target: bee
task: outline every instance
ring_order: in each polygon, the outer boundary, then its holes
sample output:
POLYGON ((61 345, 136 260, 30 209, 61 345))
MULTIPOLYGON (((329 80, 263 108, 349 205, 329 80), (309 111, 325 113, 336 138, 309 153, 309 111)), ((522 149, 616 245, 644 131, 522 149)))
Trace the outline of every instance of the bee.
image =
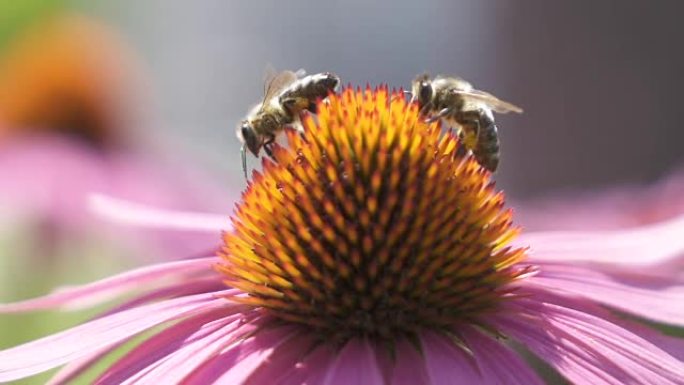
POLYGON ((265 81, 263 100, 252 109, 238 127, 237 134, 242 143, 241 149, 242 169, 247 179, 246 150, 258 157, 262 147, 268 156, 273 157, 272 148, 277 134, 290 125, 302 133, 303 127, 300 120, 300 115, 304 110, 315 113, 317 100, 326 98, 330 92, 334 92, 340 83, 340 79, 334 74, 327 72, 303 76, 303 70, 298 72, 284 71, 272 76, 265 81))
POLYGON ((428 116, 428 122, 444 119, 450 127, 457 127, 459 136, 466 149, 471 152, 480 165, 492 172, 496 171, 499 163, 499 157, 500 145, 496 126, 494 121, 493 112, 502 113, 514 112, 523 113, 522 109, 508 102, 501 100, 489 93, 475 89, 469 82, 457 77, 438 76, 432 79, 428 74, 421 74, 412 82, 412 101, 417 102, 422 114, 428 116))

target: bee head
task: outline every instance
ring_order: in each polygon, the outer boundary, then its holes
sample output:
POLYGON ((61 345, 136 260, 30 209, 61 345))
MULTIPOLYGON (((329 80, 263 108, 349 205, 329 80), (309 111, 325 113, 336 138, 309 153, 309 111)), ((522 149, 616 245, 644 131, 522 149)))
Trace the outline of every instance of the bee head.
POLYGON ((243 121, 239 128, 239 136, 242 141, 244 146, 253 154, 258 157, 258 154, 262 144, 258 136, 252 127, 247 121, 243 121))
POLYGON ((325 77, 321 80, 325 87, 330 90, 335 91, 339 85, 340 81, 340 78, 334 74, 327 72, 323 74, 324 76, 325 77))
POLYGON ((421 108, 430 103, 433 96, 433 89, 431 80, 429 74, 422 74, 417 77, 413 82, 412 86, 412 90, 413 100, 418 102, 418 103, 421 108))

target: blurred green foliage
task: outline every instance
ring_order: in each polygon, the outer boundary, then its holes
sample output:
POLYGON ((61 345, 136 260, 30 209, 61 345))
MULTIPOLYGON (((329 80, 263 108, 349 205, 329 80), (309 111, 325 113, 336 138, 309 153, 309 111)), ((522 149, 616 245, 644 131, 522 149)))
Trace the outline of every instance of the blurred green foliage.
MULTIPOLYGON (((0 302, 14 301, 43 295, 65 285, 81 284, 109 276, 115 272, 127 270, 133 265, 130 252, 105 241, 92 234, 75 236, 60 236, 54 243, 42 238, 35 223, 16 223, 4 223, 0 228, 0 302)), ((0 349, 12 347, 65 329, 87 320, 111 307, 111 303, 92 308, 70 312, 56 310, 6 315, 0 316, 0 349)), ((114 357, 110 357, 75 384, 89 384, 96 374, 113 362, 114 357)), ((15 382, 17 384, 44 384, 53 372, 51 372, 15 382)), ((124 353, 128 348, 121 348, 119 355, 124 353)))
POLYGON ((70 5, 70 1, 64 0, 22 0, 18 1, 8 0, 4 0, 0 2, 0 49, 1 51, 10 40, 14 34, 37 19, 58 11, 70 5))

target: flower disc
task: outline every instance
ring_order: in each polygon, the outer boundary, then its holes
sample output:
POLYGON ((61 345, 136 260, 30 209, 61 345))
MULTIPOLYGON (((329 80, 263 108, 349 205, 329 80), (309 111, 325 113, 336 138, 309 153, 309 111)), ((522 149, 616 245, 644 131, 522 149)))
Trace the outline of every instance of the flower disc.
POLYGON ((504 246, 518 231, 512 226, 510 210, 504 210, 504 194, 495 191, 489 175, 461 146, 453 132, 442 133, 438 123, 425 123, 416 106, 406 102, 400 93, 390 94, 385 87, 373 91, 348 89, 318 104, 318 115, 304 118, 304 135, 287 130, 288 146, 274 149, 275 162, 265 159, 262 173, 255 172, 253 181, 245 193, 233 219, 235 230, 224 235, 223 262, 217 267, 226 277, 226 283, 248 294, 236 300, 261 308, 267 313, 287 322, 302 324, 329 340, 344 341, 357 336, 390 340, 402 336, 410 336, 422 329, 445 330, 460 322, 475 322, 482 313, 492 310, 500 300, 510 295, 510 283, 525 271, 516 264, 524 258, 524 250, 504 246))

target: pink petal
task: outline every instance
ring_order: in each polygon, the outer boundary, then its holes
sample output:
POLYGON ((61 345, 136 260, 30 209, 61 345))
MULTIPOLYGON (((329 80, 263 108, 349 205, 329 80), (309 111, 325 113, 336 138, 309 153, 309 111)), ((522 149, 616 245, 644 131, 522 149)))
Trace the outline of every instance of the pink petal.
POLYGON ((86 190, 102 191, 108 183, 104 171, 106 167, 106 159, 92 150, 65 139, 26 138, 22 140, 16 140, 0 143, 0 203, 0 207, 8 211, 0 212, 0 216, 8 214, 38 214, 57 221, 64 225, 72 226, 81 224, 85 219, 86 215, 80 204, 86 190))
POLYGON ((502 343, 495 341, 490 337, 478 331, 471 327, 458 328, 459 333, 473 353, 473 356, 478 366, 483 377, 483 382, 489 385, 544 385, 544 383, 530 367, 530 366, 521 359, 520 356, 502 343))
POLYGON ((552 292, 565 295, 581 296, 646 319, 678 325, 684 325, 684 282, 680 279, 667 279, 660 277, 655 281, 649 279, 636 272, 630 276, 623 272, 616 273, 611 275, 586 267, 568 264, 548 264, 542 263, 539 273, 525 281, 525 285, 531 285, 552 292))
POLYGON ((502 332, 525 344, 528 348, 555 368, 570 381, 576 384, 607 384, 618 385, 631 383, 670 384, 681 384, 684 379, 684 366, 679 361, 646 340, 619 326, 588 313, 548 303, 537 302, 533 297, 527 300, 518 300, 519 313, 511 312, 492 317, 492 325, 502 332))
POLYGON ((390 384, 393 385, 402 385, 431 384, 425 365, 425 359, 418 350, 416 346, 405 340, 397 341, 396 348, 396 360, 393 365, 390 384))
POLYGON ((548 261, 602 263, 627 266, 642 266, 674 263, 681 267, 681 259, 684 255, 684 216, 679 216, 669 221, 633 229, 610 231, 580 232, 548 232, 523 234, 515 241, 516 245, 531 246, 530 256, 533 261, 548 261))
POLYGON ((89 355, 149 328, 164 322, 214 310, 218 308, 229 308, 231 303, 222 298, 216 298, 224 293, 216 292, 174 299, 131 309, 89 322, 59 333, 9 349, 0 351, 0 381, 8 381, 29 376, 89 355))
POLYGON ((272 385, 322 385, 330 363, 334 360, 337 353, 332 348, 325 346, 320 346, 302 358, 302 361, 297 363, 281 376, 277 376, 273 381, 258 379, 248 381, 245 385, 260 385, 265 384, 272 385))
MULTIPOLYGON (((273 382, 273 385, 322 385, 329 366, 334 359, 337 353, 330 348, 325 346, 320 346, 309 354, 300 362, 296 364, 279 379, 273 382)), ((251 385, 272 384, 269 382, 260 382, 256 381, 251 381, 246 385, 251 385)))
MULTIPOLYGON (((105 316, 161 299, 174 298, 202 293, 219 291, 226 286, 214 278, 210 280, 193 281, 186 283, 178 284, 168 287, 163 287, 135 298, 108 310, 95 318, 101 318, 105 316)), ((80 359, 69 363, 59 370, 50 380, 46 385, 58 385, 67 384, 74 379, 89 369, 101 359, 118 348, 127 343, 130 339, 125 339, 119 342, 102 349, 80 359)))
MULTIPOLYGON (((102 222, 88 210, 88 196, 93 193, 106 194, 152 206, 212 213, 225 213, 223 229, 229 226, 228 216, 238 195, 215 182, 214 178, 199 174, 196 168, 188 167, 187 162, 176 157, 171 161, 162 162, 146 153, 128 153, 116 152, 100 153, 73 141, 57 137, 32 137, 0 143, 0 222, 6 217, 35 217, 77 234, 97 232, 101 236, 140 251, 140 255, 163 259, 182 258, 202 251, 219 243, 219 231, 167 231, 157 229, 141 232, 139 228, 114 227, 102 222)), ((185 217, 204 228, 209 227, 201 218, 210 219, 214 216, 190 215, 185 217)), ((189 227, 178 222, 178 216, 168 216, 174 226, 189 227)), ((153 216, 158 222, 163 216, 153 216)), ((152 209, 152 214, 162 212, 152 209)))
POLYGON ((534 288, 529 287, 525 287, 526 295, 531 295, 540 302, 547 302, 567 308, 576 310, 582 313, 590 314, 597 317, 619 326, 644 339, 681 361, 684 360, 684 339, 668 336, 657 330, 637 321, 625 318, 614 312, 602 305, 589 299, 585 299, 572 297, 562 297, 544 289, 534 288))
POLYGON ((533 202, 524 202, 516 212, 516 221, 529 231, 546 230, 578 230, 587 231, 626 228, 660 221, 684 213, 684 170, 679 170, 666 179, 648 187, 635 185, 615 187, 601 191, 567 191, 548 199, 537 199, 533 202))
POLYGON ((153 341, 149 340, 130 354, 109 369, 103 378, 97 380, 104 384, 118 384, 155 383, 166 384, 180 381, 212 357, 219 353, 224 347, 233 343, 236 338, 236 333, 248 332, 248 327, 244 327, 239 319, 240 313, 228 317, 223 311, 223 316, 216 314, 214 321, 208 318, 189 326, 189 330, 176 330, 161 332, 167 336, 160 335, 153 341))
POLYGON ((324 381, 323 385, 346 385, 353 384, 376 385, 384 385, 385 383, 376 359, 374 349, 367 340, 355 339, 349 342, 344 346, 330 366, 324 381))
MULTIPOLYGON (((103 358, 127 343, 136 336, 132 336, 127 338, 84 357, 69 363, 60 369, 50 380, 46 385, 61 385, 69 383, 96 364, 103 358)), ((191 284, 172 288, 163 288, 134 299, 107 311, 95 318, 101 318, 105 316, 138 306, 160 298, 175 298, 182 295, 189 295, 221 290, 204 290, 208 288, 201 285, 191 284)), ((128 353, 126 357, 131 356, 128 353)))
POLYGON ((218 235, 223 231, 231 231, 232 225, 228 216, 206 213, 188 212, 165 210, 100 194, 90 194, 89 205, 92 211, 109 220, 117 223, 142 227, 170 229, 181 231, 192 231, 212 233, 218 235))
POLYGON ((293 329, 285 327, 270 329, 263 329, 249 338, 240 340, 228 346, 224 345, 222 351, 202 366, 193 371, 182 383, 189 385, 230 384, 238 385, 250 383, 249 378, 263 365, 268 365, 275 350, 293 337, 293 329))
POLYGON ((148 283, 165 279, 176 279, 206 272, 213 273, 211 266, 219 261, 217 257, 204 258, 174 262, 168 262, 132 270, 89 284, 68 288, 64 288, 46 296, 19 302, 4 304, 0 304, 0 313, 19 312, 46 309, 62 306, 69 306, 73 309, 85 307, 94 304, 103 302, 116 297, 128 291, 142 288, 148 283))
POLYGON ((171 354, 186 344, 201 340, 210 334, 234 321, 237 316, 220 309, 188 318, 174 325, 163 330, 141 343, 111 366, 97 379, 95 383, 121 383, 171 354))
POLYGON ((422 334, 421 338, 424 354, 425 366, 432 385, 475 384, 485 384, 471 356, 462 349, 457 346, 446 336, 430 332, 422 334))
POLYGON ((225 283, 221 281, 220 276, 205 278, 201 279, 197 278, 189 278, 185 281, 177 282, 162 286, 157 289, 151 290, 139 295, 128 301, 110 308, 100 316, 111 314, 160 300, 165 299, 175 298, 204 293, 223 291, 233 294, 243 293, 235 289, 227 289, 225 283))
MULTIPOLYGON (((266 362, 254 371, 246 382, 248 384, 273 384, 292 383, 293 377, 297 376, 301 379, 297 384, 302 383, 306 377, 311 375, 311 358, 309 354, 312 347, 316 346, 313 340, 305 330, 303 333, 301 329, 293 329, 288 333, 292 336, 276 348, 266 362)), ((315 367, 320 369, 320 364, 315 367)))
POLYGON ((102 359, 130 341, 130 337, 114 344, 107 346, 88 355, 73 361, 62 367, 45 385, 63 385, 70 384, 78 377, 98 363, 102 359))
POLYGON ((643 326, 643 325, 631 323, 631 325, 625 326, 625 328, 640 336, 669 354, 673 357, 680 361, 684 361, 684 339, 665 335, 655 330, 643 326))

